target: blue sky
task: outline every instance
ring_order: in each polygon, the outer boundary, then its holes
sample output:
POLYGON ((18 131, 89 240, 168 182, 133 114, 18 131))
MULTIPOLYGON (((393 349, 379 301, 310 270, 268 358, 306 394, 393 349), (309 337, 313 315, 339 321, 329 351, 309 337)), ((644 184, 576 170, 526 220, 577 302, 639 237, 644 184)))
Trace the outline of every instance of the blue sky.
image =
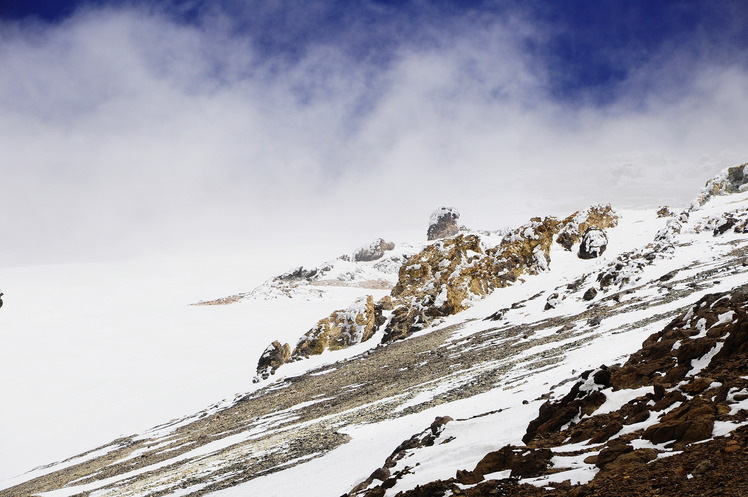
POLYGON ((468 226, 489 229, 522 222, 533 215, 563 214, 601 200, 622 207, 687 202, 707 178, 723 167, 748 161, 748 52, 748 7, 741 1, 383 1, 190 0, 163 2, 0 0, 0 175, 0 210, 17 213, 0 221, 7 240, 0 252, 6 264, 127 257, 163 248, 252 244, 245 237, 262 231, 288 241, 302 235, 312 243, 333 243, 342 250, 376 237, 423 230, 430 211, 441 205, 456 205, 468 226))
POLYGON ((744 46, 748 44, 748 4, 740 0, 732 1, 571 0, 562 2, 457 0, 440 1, 382 0, 354 1, 345 0, 256 2, 177 0, 160 2, 107 0, 56 1, 44 0, 4 0, 0 5, 0 18, 10 21, 36 21, 53 25, 65 21, 86 10, 98 8, 138 8, 162 14, 174 22, 206 27, 214 15, 225 14, 229 23, 223 28, 235 36, 245 36, 263 56, 294 60, 300 58, 312 47, 330 45, 341 48, 351 56, 386 65, 396 51, 403 46, 431 45, 439 42, 443 30, 470 29, 470 25, 517 15, 540 29, 542 34, 526 38, 525 53, 541 70, 548 72, 547 91, 555 97, 572 101, 590 98, 603 105, 616 98, 616 87, 625 82, 633 69, 665 51, 696 57, 708 56, 719 62, 747 64, 744 46))

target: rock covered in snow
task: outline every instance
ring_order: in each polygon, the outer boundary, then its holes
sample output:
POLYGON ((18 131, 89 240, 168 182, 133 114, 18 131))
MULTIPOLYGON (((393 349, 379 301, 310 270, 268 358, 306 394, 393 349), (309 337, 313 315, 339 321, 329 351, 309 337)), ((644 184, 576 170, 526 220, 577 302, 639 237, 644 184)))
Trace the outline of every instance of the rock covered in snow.
POLYGON ((584 259, 590 259, 599 257, 606 250, 608 242, 607 236, 603 230, 595 227, 589 227, 584 234, 581 241, 578 253, 579 258, 584 259))
POLYGON ((352 257, 355 262, 368 262, 377 260, 382 258, 386 251, 390 251, 395 248, 395 244, 391 242, 386 242, 383 238, 378 238, 366 246, 362 247, 355 252, 352 257))
POLYGON ((456 223, 460 216, 459 212, 453 207, 440 207, 431 214, 429 225, 427 232, 427 240, 431 241, 456 235, 459 231, 459 227, 456 223))
POLYGON ((716 196, 743 192, 748 190, 748 163, 731 167, 723 170, 713 178, 708 181, 700 193, 691 204, 690 210, 695 210, 702 206, 713 197, 716 196))

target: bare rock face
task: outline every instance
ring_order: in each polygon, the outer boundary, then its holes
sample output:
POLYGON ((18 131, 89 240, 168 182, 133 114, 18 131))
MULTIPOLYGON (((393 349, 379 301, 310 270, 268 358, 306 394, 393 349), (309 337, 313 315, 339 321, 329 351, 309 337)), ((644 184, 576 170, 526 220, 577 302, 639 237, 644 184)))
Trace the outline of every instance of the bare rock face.
POLYGON ((584 259, 590 259, 599 257, 606 250, 608 242, 607 236, 602 229, 594 227, 589 227, 584 234, 581 241, 578 253, 579 258, 584 259))
POLYGON ((275 373, 278 368, 289 360, 291 356, 291 349, 289 344, 282 344, 277 341, 273 341, 265 350, 258 361, 257 372, 258 375, 257 380, 262 379, 267 379, 270 375, 275 373))
POLYGON ((391 242, 386 242, 383 238, 379 238, 368 245, 357 250, 353 255, 353 260, 357 262, 367 262, 381 259, 387 250, 388 251, 395 249, 395 244, 391 242))
POLYGON ((299 340, 292 354, 292 358, 301 358, 320 354, 325 350, 336 350, 369 340, 384 321, 382 314, 382 306, 374 302, 373 297, 369 296, 359 299, 347 309, 335 311, 328 317, 321 320, 299 340))
POLYGON ((427 232, 427 241, 435 240, 452 236, 457 234, 459 230, 457 220, 460 216, 459 212, 453 207, 441 207, 431 214, 429 226, 427 232))

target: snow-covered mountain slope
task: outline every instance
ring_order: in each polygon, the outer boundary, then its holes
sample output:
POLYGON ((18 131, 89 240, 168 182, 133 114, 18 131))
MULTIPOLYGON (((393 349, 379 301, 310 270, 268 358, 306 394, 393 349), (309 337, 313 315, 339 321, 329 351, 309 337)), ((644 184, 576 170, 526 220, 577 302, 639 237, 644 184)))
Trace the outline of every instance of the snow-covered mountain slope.
MULTIPOLYGON (((631 470, 641 475, 647 462, 677 461, 688 467, 682 478, 716 477, 714 471, 687 466, 703 445, 730 454, 741 451, 746 414, 742 367, 748 360, 740 337, 746 330, 744 286, 748 281, 748 197, 742 167, 719 176, 690 208, 680 211, 619 211, 617 226, 603 230, 608 244, 598 257, 579 258, 577 240, 569 251, 555 238, 547 247, 547 266, 518 274, 510 286, 496 285, 456 312, 434 314, 426 326, 412 327, 403 339, 382 342, 388 324, 382 323, 368 340, 281 366, 270 378, 252 386, 248 374, 246 394, 135 435, 123 437, 75 457, 30 472, 5 484, 0 496, 99 496, 214 495, 224 497, 252 495, 397 495, 489 495, 498 488, 507 495, 545 495, 545 487, 556 481, 556 491, 576 495, 613 485, 615 475, 631 470), (680 418, 701 422, 702 429, 682 435, 680 418), (705 420, 696 415, 712 408, 705 420), (649 359, 658 366, 643 370, 649 359)), ((228 308, 240 309, 256 300, 284 303, 279 320, 314 300, 326 303, 307 324, 273 337, 292 342, 334 310, 344 308, 342 291, 385 297, 386 288, 313 284, 316 275, 299 273, 302 284, 283 286, 295 277, 273 279, 258 291, 240 295, 228 308), (310 289, 322 288, 310 299, 310 289)), ((391 285, 410 275, 408 255, 416 256, 429 246, 416 244, 403 251, 397 274, 376 268, 391 285)), ((351 262, 350 258, 332 265, 352 264, 348 281, 375 281, 374 261, 351 262)), ((494 236, 494 248, 509 234, 494 236)), ((428 306, 421 293, 413 303, 428 306)), ((325 275, 347 274, 332 268, 325 275)), ((250 363, 260 356, 247 354, 250 363)))

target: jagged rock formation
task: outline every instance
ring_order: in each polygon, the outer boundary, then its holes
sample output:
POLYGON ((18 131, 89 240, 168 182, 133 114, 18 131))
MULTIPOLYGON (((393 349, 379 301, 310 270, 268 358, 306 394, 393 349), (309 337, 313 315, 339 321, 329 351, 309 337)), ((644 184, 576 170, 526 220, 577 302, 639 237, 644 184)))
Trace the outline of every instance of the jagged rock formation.
POLYGON ((391 242, 386 242, 383 238, 379 238, 368 245, 357 250, 352 257, 355 262, 368 262, 377 260, 382 258, 386 251, 390 251, 395 248, 395 244, 391 242))
POLYGON ((590 259, 599 257, 606 250, 608 242, 607 236, 603 230, 595 227, 588 227, 582 238, 578 252, 578 256, 583 259, 590 259))
POLYGON ((428 325, 436 318, 452 315, 471 306, 473 300, 486 295, 496 289, 513 284, 523 275, 536 274, 549 268, 550 260, 550 248, 556 234, 563 234, 564 243, 575 243, 580 237, 579 231, 583 226, 586 230, 594 226, 602 229, 617 226, 618 216, 609 205, 596 205, 585 211, 576 213, 560 221, 554 217, 537 218, 505 235, 498 246, 486 248, 478 235, 464 234, 445 240, 438 241, 410 258, 401 268, 398 282, 391 292, 397 305, 385 330, 384 343, 403 338, 428 325))
POLYGON ((319 354, 326 350, 336 350, 369 340, 384 321, 382 314, 383 306, 374 303, 373 297, 369 296, 359 299, 347 309, 333 312, 330 316, 321 320, 299 340, 292 354, 292 358, 301 358, 319 354))
POLYGON ((427 230, 427 240, 431 241, 456 235, 459 231, 459 227, 456 223, 460 216, 459 212, 453 207, 441 207, 431 214, 430 219, 429 226, 427 230))

